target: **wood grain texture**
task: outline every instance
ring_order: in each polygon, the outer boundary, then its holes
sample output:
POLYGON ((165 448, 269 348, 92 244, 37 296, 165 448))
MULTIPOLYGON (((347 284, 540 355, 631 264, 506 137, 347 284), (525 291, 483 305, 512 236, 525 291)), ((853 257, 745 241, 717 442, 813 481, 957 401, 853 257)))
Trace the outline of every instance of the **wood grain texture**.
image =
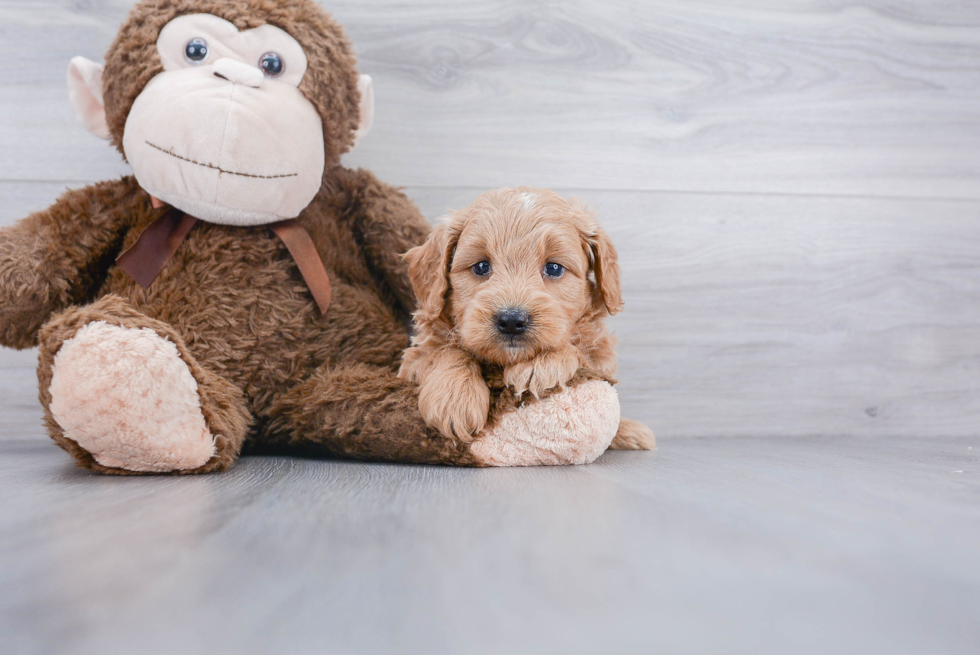
POLYGON ((76 469, 50 445, 0 442, 0 651, 7 653, 456 653, 829 653, 974 654, 979 640, 980 567, 976 556, 980 538, 980 443, 975 439, 748 439, 671 440, 655 453, 610 453, 586 468, 470 470, 263 458, 250 458, 227 474, 195 478, 106 479, 76 469))
MULTIPOLYGON (((508 183, 549 184, 597 204, 623 255, 628 307, 613 323, 619 332, 624 410, 667 436, 742 435, 974 435, 980 422, 980 267, 977 263, 979 204, 942 198, 977 198, 980 144, 980 13, 976 4, 775 2, 617 2, 338 2, 329 7, 349 29, 365 70, 377 79, 379 117, 375 132, 347 162, 369 166, 388 182, 406 183, 429 217, 466 204, 485 187, 508 183), (661 193, 647 189, 695 189, 698 193, 661 193)), ((131 2, 0 1, 0 117, 0 225, 48 205, 63 188, 127 172, 118 154, 80 128, 68 108, 64 86, 65 62, 77 53, 99 60, 131 2)), ((36 419, 35 391, 29 383, 32 355, 0 351, 0 367, 18 373, 4 384, 8 437, 36 419)))
MULTIPOLYGON (((465 2, 384 0, 344 0, 326 5, 349 29, 364 71, 375 77, 378 111, 374 131, 348 161, 371 167, 383 179, 406 185, 490 187, 520 183, 571 188, 800 193, 920 197, 980 198, 980 4, 968 2, 802 0, 790 3, 767 0, 676 0, 599 2, 594 0, 465 2)), ((0 180, 99 180, 126 170, 115 152, 81 130, 68 109, 63 75, 69 58, 79 54, 100 60, 130 5, 129 1, 1 0, 0 5, 0 116, 0 180)))

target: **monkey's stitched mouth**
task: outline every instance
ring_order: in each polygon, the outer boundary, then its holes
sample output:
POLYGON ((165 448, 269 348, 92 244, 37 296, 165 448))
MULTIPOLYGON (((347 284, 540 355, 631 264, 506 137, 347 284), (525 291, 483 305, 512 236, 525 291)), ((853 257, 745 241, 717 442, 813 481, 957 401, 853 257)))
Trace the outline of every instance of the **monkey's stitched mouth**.
POLYGON ((148 141, 144 141, 147 145, 177 159, 203 167, 218 171, 220 173, 251 178, 266 179, 277 179, 298 176, 297 173, 274 175, 260 175, 231 171, 223 169, 210 163, 202 163, 176 154, 171 150, 165 149, 148 141))

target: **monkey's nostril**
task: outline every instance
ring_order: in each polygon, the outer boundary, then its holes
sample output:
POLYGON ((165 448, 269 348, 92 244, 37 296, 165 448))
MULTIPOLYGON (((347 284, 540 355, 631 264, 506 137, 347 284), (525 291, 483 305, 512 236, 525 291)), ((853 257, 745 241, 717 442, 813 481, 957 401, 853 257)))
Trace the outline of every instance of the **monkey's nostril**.
POLYGON ((229 58, 221 58, 214 62, 212 69, 214 75, 217 77, 238 85, 242 85, 254 88, 262 87, 265 77, 262 72, 255 66, 248 65, 241 61, 229 58))
POLYGON ((529 320, 528 312, 519 309, 510 308, 499 311, 495 317, 497 330, 501 333, 506 335, 513 336, 522 334, 526 331, 529 320))

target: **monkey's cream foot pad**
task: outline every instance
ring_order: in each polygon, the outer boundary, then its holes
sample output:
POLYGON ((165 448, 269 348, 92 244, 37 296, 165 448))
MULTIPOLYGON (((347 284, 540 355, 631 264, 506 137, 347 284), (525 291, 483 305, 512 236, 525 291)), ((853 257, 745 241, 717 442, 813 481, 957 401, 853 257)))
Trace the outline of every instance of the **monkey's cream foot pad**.
POLYGON ((617 433, 620 419, 619 395, 608 382, 592 379, 536 402, 532 402, 505 414, 471 445, 471 452, 487 466, 498 466, 578 465, 591 463, 605 451, 617 433))
POLYGON ((123 328, 98 321, 85 326, 63 344, 54 360, 50 408, 64 435, 86 449, 103 466, 142 472, 162 472, 191 469, 204 465, 215 453, 214 441, 203 416, 196 382, 174 344, 147 328, 123 328))

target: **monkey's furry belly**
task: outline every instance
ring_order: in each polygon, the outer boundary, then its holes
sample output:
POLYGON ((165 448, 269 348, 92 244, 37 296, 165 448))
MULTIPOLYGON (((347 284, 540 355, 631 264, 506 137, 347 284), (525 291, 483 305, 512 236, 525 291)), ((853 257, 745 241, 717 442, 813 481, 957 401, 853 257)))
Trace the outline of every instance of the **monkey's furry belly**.
POLYGON ((331 307, 322 316, 293 260, 281 241, 267 228, 235 228, 198 223, 149 289, 140 288, 123 270, 113 268, 101 294, 118 294, 147 316, 167 322, 180 332, 192 354, 205 366, 241 387, 256 413, 261 414, 277 396, 311 375, 319 366, 364 363, 395 369, 408 342, 407 330, 370 279, 366 263, 357 262, 362 270, 336 272, 333 262, 324 260, 333 288, 331 307))

